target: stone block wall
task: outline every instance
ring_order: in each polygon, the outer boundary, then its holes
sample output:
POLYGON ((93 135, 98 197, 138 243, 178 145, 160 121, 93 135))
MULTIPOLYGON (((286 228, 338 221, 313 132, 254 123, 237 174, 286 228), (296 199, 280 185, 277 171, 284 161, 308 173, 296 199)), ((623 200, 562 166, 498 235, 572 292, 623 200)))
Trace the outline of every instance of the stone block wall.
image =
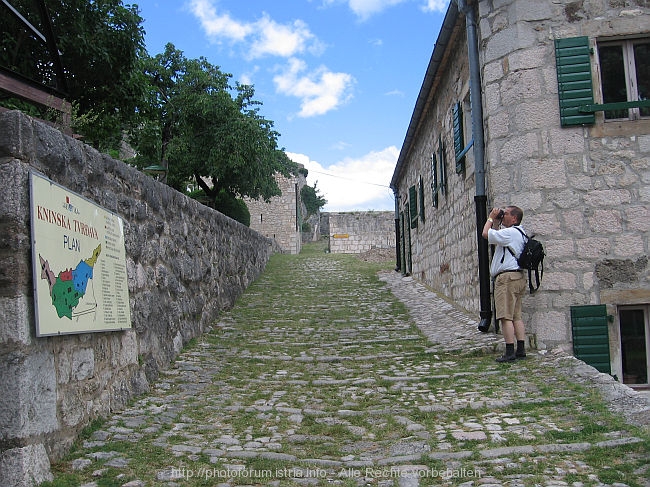
MULTIPOLYGON (((602 112, 597 112, 595 125, 560 127, 554 40, 587 35, 593 48, 592 65, 593 86, 600 87, 597 59, 597 42, 649 35, 650 11, 647 3, 634 1, 619 3, 602 0, 590 2, 512 0, 479 2, 479 25, 484 92, 488 184, 492 203, 497 206, 515 204, 525 210, 523 226, 545 243, 547 255, 541 292, 526 298, 527 321, 535 325, 538 341, 550 343, 567 343, 571 341, 570 306, 593 304, 634 304, 650 302, 650 268, 647 264, 650 247, 650 198, 646 187, 650 177, 650 120, 604 121, 602 112), (599 269, 614 269, 625 262, 635 271, 610 282, 604 281, 599 269), (614 301, 606 295, 613 288, 619 291, 614 301)), ((603 102, 595 89, 596 103, 603 102)), ((618 333, 613 325, 609 333, 618 333)))
MULTIPOLYGON (((650 191, 650 119, 605 121, 599 113, 594 126, 560 127, 554 39, 587 36, 595 50, 598 41, 648 36, 650 9, 644 2, 615 3, 604 0, 588 2, 520 0, 484 1, 472 4, 478 11, 478 40, 486 156, 487 208, 514 204, 524 209, 523 227, 543 241, 547 254, 542 285, 538 293, 524 297, 524 320, 539 346, 571 346, 571 305, 607 304, 613 316, 620 305, 650 304, 650 191)), ((398 187, 400 215, 407 220, 401 226, 412 261, 412 275, 467 309, 479 311, 477 232, 484 222, 476 223, 473 149, 467 152, 464 171, 455 172, 452 107, 458 102, 464 107, 465 144, 472 138, 469 99, 469 76, 465 16, 460 13, 447 43, 429 92, 421 95, 427 101, 406 156, 398 187), (433 206, 431 166, 432 154, 440 155, 441 146, 447 170, 447 186, 433 206), (425 216, 414 229, 409 226, 409 187, 418 185, 423 178, 425 216)), ((591 63, 595 87, 601 85, 595 58, 591 63)), ((613 344, 618 339, 615 325, 609 327, 613 344)))
POLYGON ((288 178, 277 173, 276 179, 282 195, 273 197, 267 202, 263 200, 253 200, 247 197, 245 201, 250 213, 250 227, 267 237, 275 240, 284 253, 295 254, 300 253, 302 241, 302 216, 306 212, 300 196, 300 190, 306 183, 306 177, 300 172, 299 175, 288 178))
POLYGON ((79 433, 90 421, 122 408, 132 397, 143 393, 188 341, 207 330, 223 310, 230 308, 246 287, 262 272, 271 254, 280 249, 270 239, 156 181, 132 167, 110 158, 46 125, 17 112, 0 113, 0 375, 0 477, 3 485, 28 486, 50 478, 50 463, 65 454, 79 433), (31 169, 123 218, 132 327, 125 331, 35 337, 30 221, 29 173, 31 169))
POLYGON ((384 249, 395 248, 395 233, 394 212, 332 212, 321 214, 321 221, 324 217, 328 220, 329 238, 329 250, 333 253, 361 253, 376 248, 384 249))
POLYGON ((466 42, 465 24, 462 16, 453 31, 448 47, 447 63, 443 65, 432 89, 435 94, 428 109, 423 113, 418 136, 413 140, 407 163, 404 168, 399 187, 399 205, 401 234, 406 250, 403 265, 406 270, 410 266, 412 276, 453 300, 467 310, 475 310, 477 318, 479 313, 478 244, 476 228, 476 217, 474 167, 473 150, 469 151, 465 158, 464 170, 457 172, 454 151, 452 107, 457 102, 463 102, 464 109, 465 142, 471 141, 471 112, 469 108, 469 73, 466 42), (432 191, 432 154, 436 155, 439 185, 443 181, 441 167, 445 173, 445 189, 438 192, 435 207, 432 191), (417 189, 417 226, 411 229, 409 189, 414 185, 417 189), (424 196, 420 198, 420 182, 421 178, 423 182, 424 196))

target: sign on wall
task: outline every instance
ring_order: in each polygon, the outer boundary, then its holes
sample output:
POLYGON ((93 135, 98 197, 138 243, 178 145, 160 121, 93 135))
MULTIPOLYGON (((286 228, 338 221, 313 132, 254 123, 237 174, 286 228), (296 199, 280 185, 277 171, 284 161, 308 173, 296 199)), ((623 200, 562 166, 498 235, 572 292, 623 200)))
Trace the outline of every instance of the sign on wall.
POLYGON ((41 336, 119 330, 131 328, 123 220, 119 216, 72 192, 37 173, 30 172, 32 250, 36 335, 41 336))

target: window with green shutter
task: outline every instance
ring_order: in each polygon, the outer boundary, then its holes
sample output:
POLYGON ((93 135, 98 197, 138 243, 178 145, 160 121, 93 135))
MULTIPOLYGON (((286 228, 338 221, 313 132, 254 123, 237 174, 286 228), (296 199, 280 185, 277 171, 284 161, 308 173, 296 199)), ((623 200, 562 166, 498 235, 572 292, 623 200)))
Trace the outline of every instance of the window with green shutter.
POLYGON ((604 111, 605 120, 618 119, 624 120, 628 119, 633 120, 650 117, 650 38, 644 38, 640 39, 621 40, 610 42, 598 42, 599 65, 601 76, 601 89, 603 104, 585 107, 581 107, 581 111, 604 111))
POLYGON ((438 154, 438 159, 440 167, 439 171, 440 175, 440 190, 441 194, 445 195, 447 188, 447 177, 446 162, 443 142, 441 137, 439 137, 438 154))
POLYGON ((574 356, 579 359, 592 366, 601 372, 611 374, 607 310, 605 305, 587 305, 583 306, 571 306, 571 320, 574 356))
POLYGON ((465 155, 464 144, 463 110, 461 102, 456 102, 452 109, 453 122, 454 144, 456 159, 456 172, 459 173, 465 170, 465 155))
POLYGON ((424 193, 424 182, 422 176, 420 176, 419 183, 419 193, 420 215, 420 219, 424 224, 425 218, 425 207, 424 202, 425 198, 424 193))
POLYGON ((438 183, 438 178, 437 159, 436 154, 432 152, 431 157, 431 176, 432 202, 434 208, 438 206, 438 190, 439 192, 438 183))
POLYGON ((587 124, 592 124, 596 121, 594 114, 581 112, 579 107, 593 104, 594 100, 591 67, 591 50, 587 36, 555 40, 555 50, 558 86, 558 92, 561 126, 571 126, 587 124))
POLYGON ((417 228, 418 224, 417 196, 417 189, 415 185, 414 185, 409 188, 409 208, 410 228, 417 228))

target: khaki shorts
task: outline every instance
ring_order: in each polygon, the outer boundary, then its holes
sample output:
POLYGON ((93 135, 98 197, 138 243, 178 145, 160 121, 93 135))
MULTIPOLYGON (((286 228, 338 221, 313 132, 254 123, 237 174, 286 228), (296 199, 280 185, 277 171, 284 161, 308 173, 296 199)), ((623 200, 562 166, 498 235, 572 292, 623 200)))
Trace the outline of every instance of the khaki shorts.
POLYGON ((522 301, 526 288, 526 278, 523 271, 518 272, 507 272, 499 274, 496 278, 494 292, 496 312, 496 318, 513 321, 520 321, 522 318, 522 301))

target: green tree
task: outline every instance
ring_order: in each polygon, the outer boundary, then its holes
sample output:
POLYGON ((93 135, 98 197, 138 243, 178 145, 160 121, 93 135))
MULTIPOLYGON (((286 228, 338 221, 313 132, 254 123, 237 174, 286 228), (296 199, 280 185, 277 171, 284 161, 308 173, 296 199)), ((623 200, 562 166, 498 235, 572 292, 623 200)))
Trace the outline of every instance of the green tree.
MULTIPOLYGON (((145 53, 143 22, 136 5, 123 5, 121 0, 45 0, 65 76, 66 86, 58 79, 51 51, 4 5, 0 5, 0 11, 3 27, 0 37, 0 65, 41 84, 66 91, 66 99, 74 104, 79 116, 90 122, 77 129, 88 143, 99 149, 115 148, 121 140, 123 131, 132 122, 136 105, 141 98, 144 80, 139 69, 138 59, 145 53)), ((47 31, 33 0, 12 0, 11 5, 43 34, 47 31)), ((5 97, 6 104, 12 103, 5 97)))
POLYGON ((301 188, 301 197, 302 201, 306 208, 307 212, 306 218, 314 214, 315 214, 323 207, 327 204, 327 200, 323 196, 319 194, 319 190, 317 188, 317 182, 315 182, 313 187, 306 185, 301 188))
POLYGON ((142 119, 134 133, 133 142, 139 154, 137 164, 142 167, 152 164, 159 164, 167 168, 167 183, 180 191, 186 192, 189 187, 200 188, 210 204, 215 204, 218 196, 223 199, 223 192, 232 197, 269 198, 281 194, 274 175, 278 173, 288 176, 298 168, 277 145, 278 134, 273 128, 273 123, 259 114, 260 102, 253 100, 254 92, 252 86, 237 84, 230 86, 231 75, 222 72, 204 58, 188 59, 171 44, 166 44, 165 53, 144 59, 144 69, 149 85, 145 102, 139 109, 142 119))

